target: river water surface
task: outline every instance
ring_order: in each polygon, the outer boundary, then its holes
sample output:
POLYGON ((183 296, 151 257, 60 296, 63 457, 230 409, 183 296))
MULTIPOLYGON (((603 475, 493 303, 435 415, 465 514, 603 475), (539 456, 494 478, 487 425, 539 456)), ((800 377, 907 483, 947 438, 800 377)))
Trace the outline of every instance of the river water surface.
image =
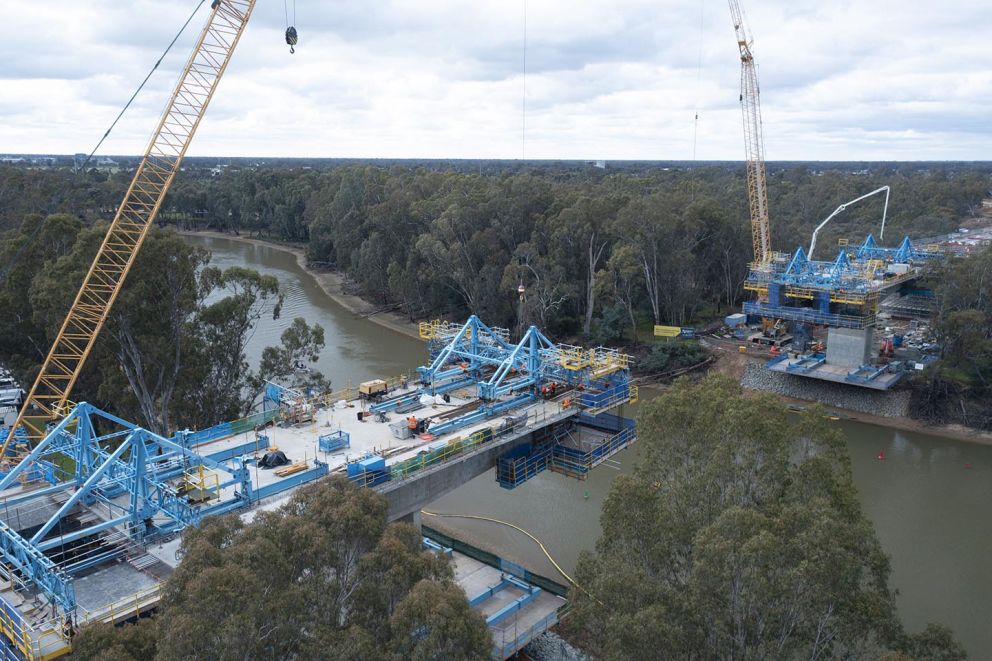
MULTIPOLYGON (((849 421, 837 421, 847 438, 855 479, 864 508, 892 562, 892 578, 901 617, 910 631, 920 630, 930 620, 951 626, 974 659, 992 658, 992 515, 992 447, 849 421)), ((213 251, 213 266, 243 265, 278 277, 286 298, 281 319, 262 321, 249 347, 253 366, 264 345, 277 344, 280 333, 296 315, 323 325, 327 344, 318 366, 338 388, 367 379, 403 373, 426 361, 422 343, 357 317, 327 297, 309 274, 299 268, 294 256, 278 249, 219 238, 195 236, 188 241, 213 251)), ((518 525, 538 537, 567 572, 573 570, 580 550, 593 548, 600 531, 599 514, 612 480, 618 473, 631 471, 638 461, 637 444, 617 456, 618 467, 600 466, 583 483, 548 471, 510 492, 497 487, 493 471, 475 479, 431 505, 432 511, 493 517, 518 525)), ((557 573, 534 543, 513 529, 482 521, 447 518, 442 523, 457 534, 553 578, 557 573)))

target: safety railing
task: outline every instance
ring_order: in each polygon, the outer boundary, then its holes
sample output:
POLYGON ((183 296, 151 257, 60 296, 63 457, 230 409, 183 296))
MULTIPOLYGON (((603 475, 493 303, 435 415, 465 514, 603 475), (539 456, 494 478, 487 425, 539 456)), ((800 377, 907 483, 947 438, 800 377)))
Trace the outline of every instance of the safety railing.
POLYGON ((40 661, 62 655, 70 651, 69 632, 63 618, 59 617, 38 625, 33 626, 24 620, 20 612, 5 599, 0 598, 0 633, 4 637, 0 642, 0 647, 9 647, 22 659, 29 661, 40 661))
POLYGON ((555 445, 552 454, 550 467, 552 471, 557 472, 580 479, 585 479, 589 471, 636 440, 636 427, 629 426, 602 441, 587 451, 562 445, 555 445))
MULTIPOLYGON (((313 396, 305 399, 307 403, 319 407, 329 408, 341 400, 350 401, 358 398, 360 393, 357 385, 349 385, 347 387, 334 391, 313 396)), ((406 374, 386 378, 385 381, 389 392, 408 385, 413 379, 412 375, 406 374)))
POLYGON ((536 637, 544 633, 558 622, 558 613, 555 611, 542 618, 522 632, 515 628, 506 628, 501 631, 499 641, 494 640, 493 657, 499 659, 506 659, 521 649, 536 637), (507 634, 512 632, 513 636, 507 643, 507 634))
POLYGON ((400 481, 413 477, 421 471, 444 463, 460 455, 475 451, 494 440, 518 431, 552 421, 566 411, 560 402, 548 402, 544 406, 528 412, 526 416, 518 416, 510 418, 511 422, 478 429, 466 438, 457 437, 450 440, 443 447, 432 450, 425 449, 413 457, 393 463, 384 470, 364 471, 347 478, 359 486, 372 487, 383 483, 400 481))
POLYGON ((631 388, 629 384, 621 384, 600 392, 593 392, 585 391, 580 394, 576 401, 582 408, 597 410, 603 410, 626 403, 630 402, 631 398, 631 388))
POLYGON ((550 464, 553 445, 549 443, 544 446, 535 450, 529 445, 522 446, 515 451, 501 457, 497 460, 496 469, 496 479, 498 484, 504 488, 512 489, 547 469, 550 464))
POLYGON ((863 329, 875 324, 875 315, 870 313, 863 315, 845 315, 833 313, 826 313, 810 308, 798 308, 783 306, 775 306, 764 304, 754 301, 746 301, 743 307, 744 313, 758 315, 768 318, 774 318, 823 325, 856 329, 863 329))
POLYGON ((93 609, 87 609, 80 606, 77 611, 77 623, 81 625, 99 622, 112 624, 136 618, 151 609, 157 604, 161 597, 162 583, 156 584, 135 592, 104 606, 93 609))
POLYGON ((266 410, 232 421, 222 423, 200 430, 188 433, 187 442, 191 445, 196 445, 224 438, 253 430, 261 425, 265 425, 278 419, 282 413, 277 409, 266 410))
POLYGON ((207 500, 220 497, 220 477, 216 471, 206 470, 201 463, 196 469, 184 473, 183 480, 184 491, 191 496, 191 501, 194 493, 197 500, 207 500))

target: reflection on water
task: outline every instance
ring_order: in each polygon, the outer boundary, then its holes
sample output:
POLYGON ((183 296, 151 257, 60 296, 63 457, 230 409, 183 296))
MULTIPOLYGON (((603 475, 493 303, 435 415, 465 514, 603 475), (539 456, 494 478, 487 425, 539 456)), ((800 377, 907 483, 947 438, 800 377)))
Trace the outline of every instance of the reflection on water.
POLYGON ((272 247, 245 243, 223 238, 199 236, 186 237, 189 243, 212 250, 211 265, 222 269, 232 266, 247 266, 278 279, 284 300, 280 318, 274 321, 269 317, 262 320, 248 345, 249 364, 257 366, 263 347, 279 344, 280 335, 295 317, 303 317, 309 323, 319 322, 324 328, 326 345, 316 367, 330 378, 335 389, 372 378, 397 375, 424 361, 424 346, 416 340, 357 317, 328 298, 310 275, 300 268, 294 255, 272 247))
MULTIPOLYGON (((983 658, 992 646, 992 627, 987 626, 992 605, 992 519, 987 512, 992 499, 992 447, 882 428, 851 421, 837 421, 847 438, 855 479, 865 512, 874 524, 884 548, 892 557, 892 585, 899 589, 899 611, 910 630, 920 630, 929 620, 951 625, 974 658, 983 658)), ((351 314, 330 300, 287 252, 223 239, 196 237, 189 240, 214 251, 214 266, 244 265, 278 277, 287 299, 281 320, 263 322, 250 345, 254 365, 263 346, 277 343, 279 335, 295 315, 324 325, 327 345, 318 365, 339 387, 377 376, 398 374, 424 362, 424 345, 351 314)), ((548 471, 510 492, 497 487, 492 471, 475 479, 431 505, 435 511, 489 516, 516 524, 537 535, 567 571, 573 570, 580 550, 593 548, 600 531, 599 514, 613 477, 636 466, 640 450, 637 444, 616 456, 621 468, 598 467, 584 483, 548 471)), ((444 525, 459 531, 461 535, 553 578, 555 570, 531 541, 511 529, 479 521, 444 519, 444 525)))

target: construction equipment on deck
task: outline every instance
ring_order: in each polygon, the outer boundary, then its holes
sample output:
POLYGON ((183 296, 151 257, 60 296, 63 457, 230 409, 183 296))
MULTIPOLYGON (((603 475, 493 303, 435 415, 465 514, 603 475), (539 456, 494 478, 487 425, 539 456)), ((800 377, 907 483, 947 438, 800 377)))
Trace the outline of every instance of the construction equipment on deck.
POLYGON ((22 426, 30 445, 44 437, 48 423, 63 417, 72 407, 69 397, 87 358, 161 205, 254 8, 255 0, 213 0, 208 20, 187 63, 116 214, 20 412, 0 450, 0 456, 5 456, 18 428, 22 426))

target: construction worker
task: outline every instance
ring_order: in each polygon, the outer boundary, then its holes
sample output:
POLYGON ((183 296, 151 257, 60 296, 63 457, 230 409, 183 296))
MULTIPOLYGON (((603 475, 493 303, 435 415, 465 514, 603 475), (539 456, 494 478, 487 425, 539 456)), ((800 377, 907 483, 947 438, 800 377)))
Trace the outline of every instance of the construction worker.
POLYGON ((407 419, 407 423, 408 429, 415 433, 418 426, 418 422, 416 416, 409 416, 407 419))

